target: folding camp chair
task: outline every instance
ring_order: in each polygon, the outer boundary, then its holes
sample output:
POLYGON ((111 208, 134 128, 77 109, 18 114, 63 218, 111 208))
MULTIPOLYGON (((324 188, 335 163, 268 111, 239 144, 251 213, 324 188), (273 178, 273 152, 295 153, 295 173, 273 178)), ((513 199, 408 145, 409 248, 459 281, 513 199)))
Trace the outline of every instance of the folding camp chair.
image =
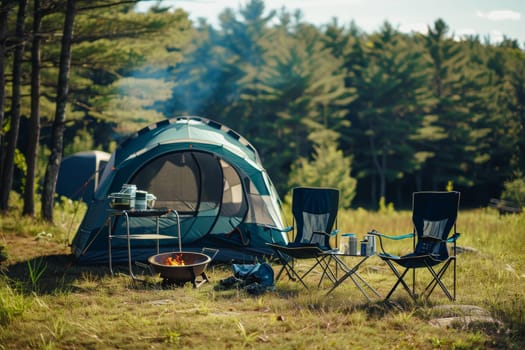
POLYGON ((375 235, 379 238, 382 253, 377 254, 381 259, 386 262, 398 279, 384 300, 388 300, 397 287, 401 284, 415 302, 418 298, 416 291, 416 269, 425 268, 430 272, 432 279, 421 294, 427 298, 431 295, 435 287, 439 285, 447 297, 452 301, 456 299, 456 241, 461 235, 455 231, 460 197, 460 192, 450 191, 452 192, 413 192, 413 207, 412 211, 413 233, 397 236, 384 235, 374 230, 368 233, 375 235), (383 245, 383 238, 398 240, 413 237, 413 253, 401 256, 396 256, 385 252, 383 245), (453 266, 453 293, 451 294, 441 279, 452 262, 453 266), (409 270, 412 270, 412 289, 407 285, 404 278, 409 270), (401 273, 396 269, 394 263, 406 269, 401 273), (449 254, 447 243, 453 244, 451 253, 449 254))
POLYGON ((282 266, 276 277, 276 282, 285 271, 291 280, 298 280, 308 289, 304 278, 317 267, 322 268, 322 276, 328 275, 335 282, 335 278, 326 264, 327 252, 331 251, 330 238, 337 234, 337 230, 332 230, 336 223, 339 199, 339 189, 330 188, 298 187, 293 189, 292 202, 293 226, 287 230, 293 230, 295 235, 294 240, 286 245, 282 245, 271 243, 266 243, 273 248, 282 266), (295 259, 314 259, 316 263, 303 273, 299 273, 296 268, 295 259))

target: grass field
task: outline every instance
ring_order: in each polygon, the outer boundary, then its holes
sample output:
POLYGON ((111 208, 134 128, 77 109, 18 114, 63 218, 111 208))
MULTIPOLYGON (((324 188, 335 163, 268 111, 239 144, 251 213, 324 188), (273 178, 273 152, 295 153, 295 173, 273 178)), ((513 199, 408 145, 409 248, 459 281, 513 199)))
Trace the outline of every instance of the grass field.
MULTIPOLYGON (((66 241, 70 239, 83 215, 65 207, 57 212, 56 226, 50 226, 17 216, 18 210, 0 217, 0 244, 7 259, 1 263, 0 284, 0 349, 290 349, 525 349, 525 215, 500 216, 491 209, 461 210, 456 227, 462 234, 458 245, 466 250, 458 255, 458 282, 457 301, 453 304, 437 289, 429 300, 413 303, 401 289, 392 296, 393 304, 377 300, 368 303, 349 279, 327 297, 328 284, 317 290, 315 275, 307 282, 313 287, 306 291, 299 283, 283 278, 276 283, 276 290, 259 296, 251 296, 241 289, 218 291, 214 288, 219 280, 232 274, 228 266, 215 266, 207 269, 211 282, 193 290, 189 284, 181 288, 162 288, 153 277, 148 284, 134 283, 126 276, 110 277, 107 266, 79 266, 70 256, 66 241), (435 326, 435 318, 453 315, 465 316, 446 328, 435 326), (464 323, 472 313, 481 309, 498 322, 479 317, 476 322, 464 323), (459 311, 460 305, 472 305, 470 311, 459 311)), ((374 228, 383 233, 405 233, 411 231, 410 212, 371 212, 363 210, 353 210, 340 213, 338 225, 342 232, 356 232, 359 236, 374 228)), ((372 256, 359 271, 383 296, 394 283, 393 275, 380 259, 372 256)), ((401 241, 387 246, 392 253, 409 252, 410 243, 401 241)), ((450 282, 450 273, 444 280, 450 282)))

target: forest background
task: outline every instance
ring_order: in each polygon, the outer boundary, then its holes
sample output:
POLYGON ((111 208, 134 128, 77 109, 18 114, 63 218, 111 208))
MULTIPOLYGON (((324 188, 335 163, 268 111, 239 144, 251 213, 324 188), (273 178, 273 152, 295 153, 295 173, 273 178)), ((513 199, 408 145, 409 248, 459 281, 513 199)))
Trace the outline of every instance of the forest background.
MULTIPOLYGON (((219 16, 220 27, 211 27, 204 19, 193 24, 185 11, 153 6, 146 12, 136 12, 136 1, 33 0, 0 0, 0 117, 1 133, 0 210, 8 210, 11 190, 23 194, 25 215, 35 215, 35 198, 41 198, 43 217, 51 221, 58 166, 63 157, 78 151, 96 149, 111 152, 125 137, 150 124, 171 116, 196 115, 223 123, 248 139, 258 149, 263 163, 282 197, 295 185, 335 186, 344 189, 342 206, 375 208, 388 202, 397 207, 408 207, 412 191, 455 189, 462 192, 462 205, 473 207, 485 206, 490 198, 521 191, 508 190, 517 186, 525 190, 525 54, 521 43, 509 37, 496 44, 473 35, 454 40, 444 19, 437 19, 426 33, 403 34, 387 21, 377 32, 364 33, 355 22, 341 24, 335 20, 319 27, 303 21, 300 11, 266 11, 263 0, 251 0, 238 9, 225 9, 219 16)), ((525 198, 510 198, 525 206, 525 198)))

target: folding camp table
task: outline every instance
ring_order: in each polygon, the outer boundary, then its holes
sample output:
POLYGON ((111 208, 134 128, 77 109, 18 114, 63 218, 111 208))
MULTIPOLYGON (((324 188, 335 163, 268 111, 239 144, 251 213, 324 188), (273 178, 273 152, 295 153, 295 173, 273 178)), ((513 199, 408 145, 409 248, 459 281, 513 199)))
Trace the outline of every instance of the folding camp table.
POLYGON ((156 240, 156 251, 158 255, 160 252, 160 245, 158 241, 168 239, 177 239, 180 234, 180 218, 176 210, 165 208, 152 208, 154 209, 134 210, 120 210, 110 209, 106 224, 108 227, 108 255, 110 272, 113 276, 112 255, 112 239, 123 239, 127 240, 128 266, 130 276, 135 279, 132 268, 131 240, 156 240), (155 219, 155 232, 131 233, 130 230, 130 220, 133 218, 144 218, 147 217, 155 219), (167 215, 169 213, 173 213, 177 222, 177 236, 160 234, 160 218, 167 215), (125 234, 114 234, 117 222, 120 217, 125 218, 125 234))
POLYGON ((321 278, 325 275, 329 277, 334 275, 328 269, 331 262, 335 263, 336 269, 340 269, 345 273, 335 281, 333 286, 327 293, 328 296, 331 292, 347 279, 350 278, 363 295, 370 301, 372 300, 366 291, 365 287, 369 289, 375 295, 380 298, 380 294, 367 282, 363 278, 358 272, 359 267, 372 255, 358 255, 348 254, 336 250, 325 253, 327 259, 328 259, 325 270, 321 278), (356 264, 352 266, 348 265, 343 258, 359 259, 356 264))

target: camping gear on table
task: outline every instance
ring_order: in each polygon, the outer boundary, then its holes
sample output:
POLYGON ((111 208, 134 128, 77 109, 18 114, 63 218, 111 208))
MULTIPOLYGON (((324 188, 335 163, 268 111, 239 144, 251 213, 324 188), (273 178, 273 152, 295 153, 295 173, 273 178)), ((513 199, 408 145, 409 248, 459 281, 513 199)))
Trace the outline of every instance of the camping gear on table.
MULTIPOLYGON (((107 195, 119 191, 123 184, 133 184, 139 189, 156 195, 156 206, 169 208, 177 211, 180 215, 181 233, 185 251, 200 252, 204 246, 221 250, 215 259, 219 262, 251 263, 274 254, 273 249, 265 245, 272 241, 285 245, 287 240, 280 208, 280 200, 255 148, 243 137, 226 126, 208 119, 196 117, 174 117, 146 127, 124 140, 113 153, 103 173, 94 199, 89 205, 87 211, 72 243, 72 252, 80 263, 107 263, 107 237, 101 229, 107 218, 111 200, 107 195)), ((150 257, 152 242, 142 241, 132 245, 133 258, 144 262, 150 257)), ((123 242, 114 242, 113 257, 116 261, 127 261, 127 245, 123 242)), ((160 234, 169 235, 176 231, 171 220, 161 218, 160 234)), ((139 219, 133 220, 131 232, 147 227, 151 221, 139 219)), ((115 234, 126 231, 122 219, 113 225, 115 234)), ((168 242, 161 242, 161 252, 173 251, 168 242)))
POLYGON ((146 191, 141 190, 137 190, 136 185, 132 184, 124 184, 119 192, 111 193, 108 197, 110 200, 110 207, 114 209, 121 210, 127 210, 132 209, 141 210, 152 209, 155 204, 156 196, 146 191))
POLYGON ((342 242, 342 248, 338 249, 342 252, 349 255, 358 255, 358 251, 357 248, 358 244, 358 240, 355 233, 345 233, 341 235, 343 239, 342 242))
POLYGON ((111 193, 108 197, 110 200, 110 207, 114 209, 121 210, 127 210, 135 208, 135 200, 137 188, 134 184, 124 184, 119 192, 111 193))
POLYGON ((135 209, 140 210, 144 210, 149 208, 153 208, 155 203, 156 197, 152 194, 142 190, 138 190, 137 192, 136 190, 135 201, 135 209))

